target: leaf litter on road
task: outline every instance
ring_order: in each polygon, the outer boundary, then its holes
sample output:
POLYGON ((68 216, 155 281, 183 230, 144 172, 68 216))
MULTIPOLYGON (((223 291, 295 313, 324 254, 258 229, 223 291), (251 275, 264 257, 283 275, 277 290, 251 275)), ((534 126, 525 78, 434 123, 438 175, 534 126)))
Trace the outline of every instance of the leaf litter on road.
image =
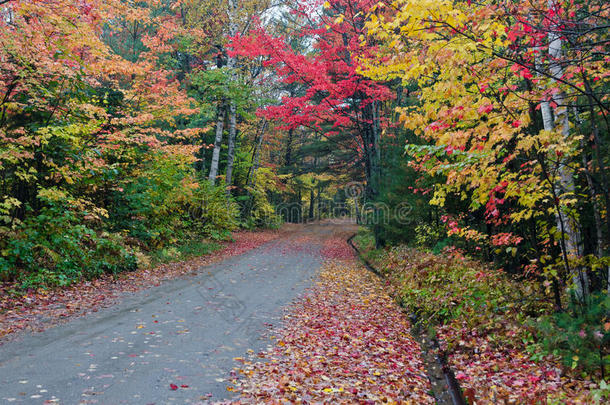
POLYGON ((421 348, 409 333, 410 323, 385 291, 382 282, 356 261, 350 248, 342 238, 330 238, 325 241, 321 252, 326 261, 322 267, 317 284, 289 309, 282 326, 272 332, 273 345, 263 352, 253 354, 247 359, 240 358, 229 390, 237 394, 232 403, 346 403, 369 404, 383 403, 428 404, 435 402, 429 391, 430 387, 421 358, 421 348))

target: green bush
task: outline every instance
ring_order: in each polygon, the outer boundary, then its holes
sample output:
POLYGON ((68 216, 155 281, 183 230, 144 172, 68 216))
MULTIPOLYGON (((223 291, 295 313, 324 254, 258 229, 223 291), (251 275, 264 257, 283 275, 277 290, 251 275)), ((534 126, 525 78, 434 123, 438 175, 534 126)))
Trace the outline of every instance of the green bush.
POLYGON ((194 193, 194 202, 189 206, 190 220, 190 227, 198 233, 204 235, 208 236, 215 240, 227 239, 232 231, 238 228, 239 224, 239 206, 226 193, 224 186, 213 186, 204 180, 200 182, 200 187, 194 193))
MULTIPOLYGON (((1 242, 0 278, 6 281, 17 281, 22 289, 32 288, 66 286, 83 279, 92 279, 105 274, 115 274, 136 269, 136 257, 125 248, 122 235, 103 232, 98 233, 86 224, 84 218, 80 217, 67 206, 58 201, 46 201, 49 205, 41 209, 38 215, 29 217, 12 231, 10 237, 1 242)), ((87 215, 87 211, 81 214, 87 215)))
MULTIPOLYGON (((271 169, 263 167, 258 169, 254 175, 253 184, 247 182, 248 173, 245 171, 242 175, 246 181, 246 184, 244 188, 245 194, 239 196, 235 199, 241 204, 242 224, 247 229, 261 228, 277 229, 282 225, 283 221, 282 217, 276 214, 274 206, 269 202, 269 194, 278 188, 278 179, 271 169)), ((242 171, 246 168, 242 167, 242 171)))
POLYGON ((433 248, 441 241, 447 237, 447 233, 443 227, 438 225, 423 223, 415 227, 415 245, 418 247, 429 248, 433 248))
POLYGON ((110 219, 115 231, 123 232, 147 245, 148 249, 160 248, 168 244, 173 244, 184 237, 189 225, 188 207, 196 201, 190 186, 185 188, 185 184, 197 184, 192 174, 192 168, 184 162, 169 159, 161 154, 157 154, 150 157, 145 161, 141 170, 130 175, 112 195, 112 203, 109 209, 110 219))
POLYGON ((531 312, 530 302, 522 298, 532 293, 533 287, 527 284, 517 283, 498 271, 486 268, 480 264, 447 250, 441 255, 430 254, 403 246, 387 249, 380 262, 382 270, 397 288, 398 298, 403 304, 419 315, 421 322, 434 324, 448 323, 454 320, 463 319, 472 327, 494 330, 493 318, 501 316, 505 323, 508 317, 514 319, 517 314, 531 312))
POLYGON ((190 163, 167 159, 161 155, 154 155, 143 165, 144 169, 136 173, 117 190, 113 193, 112 204, 109 214, 115 231, 124 232, 142 244, 150 251, 174 245, 182 240, 204 236, 219 240, 227 238, 238 226, 238 206, 227 194, 223 185, 213 186, 204 178, 196 179, 190 163))
POLYGON ((148 259, 143 250, 161 262, 186 259, 199 252, 206 255, 214 246, 203 239, 225 240, 239 226, 238 207, 222 186, 213 186, 205 179, 196 179, 189 161, 172 160, 160 154, 144 156, 139 171, 110 170, 103 176, 109 191, 105 209, 96 206, 92 200, 72 197, 66 190, 53 187, 39 190, 36 210, 28 208, 23 220, 0 228, 0 281, 17 282, 19 288, 57 287, 66 286, 83 279, 92 279, 105 274, 115 274, 136 269, 139 261, 144 264, 148 259))
POLYGON ((531 346, 532 353, 541 348, 544 352, 561 357, 565 365, 572 368, 580 367, 586 370, 601 370, 606 376, 610 370, 610 354, 607 349, 610 345, 610 331, 607 327, 610 311, 610 297, 606 294, 594 294, 586 307, 572 304, 566 311, 540 317, 532 323, 537 329, 538 342, 531 346))

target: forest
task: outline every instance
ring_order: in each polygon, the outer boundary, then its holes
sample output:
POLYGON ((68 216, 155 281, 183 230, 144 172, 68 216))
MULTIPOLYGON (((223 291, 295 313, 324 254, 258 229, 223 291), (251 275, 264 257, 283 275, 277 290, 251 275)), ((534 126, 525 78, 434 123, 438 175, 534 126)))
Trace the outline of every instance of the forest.
MULTIPOLYGON (((113 276, 208 251, 212 244, 230 240, 236 230, 277 229, 285 224, 348 216, 362 225, 356 240, 365 257, 385 274, 397 300, 437 330, 456 363, 481 346, 519 351, 532 361, 557 361, 570 376, 597 384, 580 403, 610 397, 607 381, 610 370, 610 171, 610 4, 602 0, 221 0, 0 0, 0 280, 3 294, 17 296, 32 291, 62 289, 107 275, 113 276)), ((467 397, 482 383, 458 377, 467 397)))

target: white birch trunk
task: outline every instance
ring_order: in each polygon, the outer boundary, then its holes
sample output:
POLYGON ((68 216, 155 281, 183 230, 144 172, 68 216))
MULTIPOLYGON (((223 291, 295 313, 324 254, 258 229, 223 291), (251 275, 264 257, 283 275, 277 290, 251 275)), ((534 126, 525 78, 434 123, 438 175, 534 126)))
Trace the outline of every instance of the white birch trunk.
MULTIPOLYGON (((568 257, 580 257, 581 234, 576 219, 567 212, 560 209, 556 214, 557 226, 564 239, 566 253, 568 257)), ((549 69, 554 83, 563 76, 563 68, 560 63, 563 56, 561 36, 555 31, 560 29, 554 24, 550 24, 548 37, 549 69)), ((562 91, 552 97, 556 105, 554 113, 555 121, 550 121, 554 126, 550 126, 549 130, 558 129, 565 140, 570 139, 570 124, 566 97, 562 91)), ((554 186, 555 192, 559 199, 563 195, 572 196, 575 192, 575 185, 572 171, 564 159, 559 158, 558 165, 558 178, 554 186)), ((569 266, 569 275, 572 281, 578 299, 582 301, 588 295, 589 284, 586 272, 579 266, 569 266)), ((543 102, 541 106, 545 128, 547 130, 550 106, 545 107, 543 102)), ((555 0, 548 0, 548 8, 555 8, 555 0)))
MULTIPOLYGON (((228 149, 227 166, 225 179, 225 183, 228 188, 232 183, 232 174, 234 163, 236 132, 236 107, 235 102, 231 99, 229 106, 229 120, 228 149)), ((237 28, 235 20, 235 15, 236 7, 235 0, 228 0, 228 4, 229 34, 231 37, 237 34, 237 28)), ((235 71, 236 63, 235 57, 228 56, 227 65, 230 71, 230 81, 234 83, 236 79, 235 71)))
POLYGON ((223 134, 224 126, 224 122, 226 110, 224 105, 219 105, 218 108, 216 130, 215 140, 213 154, 210 167, 209 178, 209 182, 214 186, 217 176, 220 156, 220 152, 223 134))

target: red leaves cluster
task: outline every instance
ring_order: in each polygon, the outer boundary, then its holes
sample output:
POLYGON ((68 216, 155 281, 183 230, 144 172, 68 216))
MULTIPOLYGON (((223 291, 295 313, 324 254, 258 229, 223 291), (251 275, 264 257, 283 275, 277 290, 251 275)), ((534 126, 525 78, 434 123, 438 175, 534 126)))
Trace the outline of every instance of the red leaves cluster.
POLYGON ((321 251, 322 256, 326 259, 349 260, 355 258, 354 250, 346 243, 345 238, 336 237, 325 240, 323 247, 321 251))
POLYGON ((511 233, 499 233, 492 236, 491 241, 492 246, 502 246, 517 245, 524 239, 511 233))
POLYGON ((329 14, 324 13, 312 18, 311 13, 294 10, 305 23, 292 35, 312 38, 315 51, 305 54, 296 52, 290 38, 278 37, 271 34, 262 26, 251 30, 247 36, 237 35, 231 39, 232 54, 251 59, 263 58, 263 66, 273 67, 277 75, 283 83, 292 85, 296 83, 306 88, 305 94, 284 97, 281 104, 269 106, 259 112, 269 119, 283 121, 285 128, 296 128, 300 126, 308 126, 322 129, 321 123, 331 123, 334 128, 355 129, 358 125, 369 124, 357 110, 364 108, 374 102, 388 100, 394 97, 389 89, 383 84, 366 78, 359 74, 360 59, 377 55, 375 47, 362 45, 359 39, 364 33, 364 20, 366 13, 375 2, 368 0, 349 1, 341 0, 330 0, 329 7, 334 11, 329 14), (343 14, 344 18, 336 18, 339 14, 343 14), (358 100, 354 106, 354 100, 358 100))
POLYGON ((182 262, 170 263, 151 269, 141 269, 135 272, 121 274, 117 279, 107 276, 91 281, 85 281, 64 289, 31 291, 18 296, 9 292, 15 286, 8 283, 0 285, 0 339, 10 334, 24 330, 41 331, 70 317, 97 311, 102 308, 111 306, 126 292, 132 292, 157 285, 164 281, 194 273, 201 267, 235 255, 239 255, 277 238, 280 234, 274 231, 265 231, 255 232, 241 231, 233 234, 234 242, 223 242, 221 249, 209 255, 182 262))
POLYGON ((441 342, 458 342, 452 346, 448 360, 463 390, 476 399, 477 404, 518 403, 547 403, 552 398, 563 398, 562 403, 588 403, 589 386, 586 381, 573 379, 563 373, 559 365, 551 359, 535 362, 530 359, 530 355, 522 348, 509 345, 499 348, 489 335, 482 335, 464 325, 463 328, 457 328, 453 325, 439 328, 437 332, 441 342))
MULTIPOLYGON (((297 303, 285 318, 284 326, 275 332, 275 345, 259 355, 269 361, 263 362, 243 361, 243 365, 237 369, 242 379, 235 379, 232 390, 240 393, 239 403, 279 402, 372 404, 377 403, 434 403, 434 399, 428 395, 429 384, 420 357, 420 347, 409 334, 409 322, 387 294, 379 280, 361 266, 353 261, 328 261, 322 271, 318 284, 297 303)), ((339 249, 333 244, 333 252, 339 253, 339 249)))

